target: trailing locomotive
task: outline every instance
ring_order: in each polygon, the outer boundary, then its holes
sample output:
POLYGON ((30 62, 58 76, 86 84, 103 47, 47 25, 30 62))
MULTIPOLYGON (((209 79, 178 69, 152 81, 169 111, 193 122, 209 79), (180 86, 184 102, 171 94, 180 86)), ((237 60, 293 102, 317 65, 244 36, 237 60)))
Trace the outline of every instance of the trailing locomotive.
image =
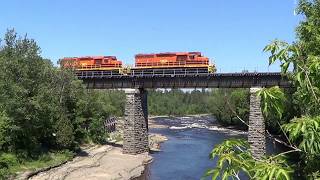
POLYGON ((60 60, 60 64, 64 67, 71 67, 77 70, 83 71, 92 70, 118 70, 122 68, 122 62, 118 60, 117 59, 115 56, 86 56, 84 57, 67 57, 60 60))
POLYGON ((118 59, 114 56, 86 56, 84 57, 67 57, 60 60, 60 65, 63 67, 68 68, 72 68, 77 71, 76 72, 77 75, 84 75, 82 74, 91 75, 121 75, 123 74, 122 61, 116 60, 118 59))

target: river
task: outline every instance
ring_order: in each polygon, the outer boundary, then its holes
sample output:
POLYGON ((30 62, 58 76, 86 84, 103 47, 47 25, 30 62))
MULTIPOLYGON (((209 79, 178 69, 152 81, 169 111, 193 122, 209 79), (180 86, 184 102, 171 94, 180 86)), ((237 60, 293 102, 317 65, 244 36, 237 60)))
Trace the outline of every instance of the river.
MULTIPOLYGON (((161 152, 157 152, 150 154, 153 156, 154 160, 149 169, 149 175, 151 180, 187 180, 200 179, 207 169, 214 167, 215 162, 210 160, 209 159, 209 154, 214 146, 229 138, 246 138, 246 134, 242 133, 234 133, 211 130, 207 127, 214 122, 214 119, 210 117, 178 117, 176 118, 159 118, 155 119, 156 123, 168 126, 172 128, 150 128, 150 133, 158 133, 166 136, 169 140, 161 144, 161 152)), ((279 152, 279 148, 269 141, 267 143, 267 153, 279 152)), ((246 179, 243 175, 241 179, 246 179)))

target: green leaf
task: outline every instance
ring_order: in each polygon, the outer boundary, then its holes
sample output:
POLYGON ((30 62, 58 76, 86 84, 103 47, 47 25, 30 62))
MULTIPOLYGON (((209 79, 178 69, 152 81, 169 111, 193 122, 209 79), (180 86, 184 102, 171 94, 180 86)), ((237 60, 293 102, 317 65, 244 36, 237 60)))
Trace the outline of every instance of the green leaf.
POLYGON ((208 169, 203 176, 203 178, 210 176, 216 173, 217 171, 219 175, 219 171, 216 169, 208 169))
POLYGON ((285 98, 284 94, 280 88, 276 86, 267 89, 265 88, 260 90, 257 95, 261 97, 263 104, 262 109, 263 107, 263 113, 267 116, 270 114, 274 114, 274 112, 279 116, 277 117, 281 118, 284 111, 284 106, 285 98))
POLYGON ((302 74, 302 72, 300 72, 296 74, 296 78, 300 85, 304 84, 303 83, 301 78, 302 74))
POLYGON ((227 180, 228 176, 229 176, 228 171, 224 171, 223 173, 222 180, 227 180))
POLYGON ((288 69, 288 68, 290 64, 289 62, 286 62, 281 65, 282 69, 282 73, 287 73, 288 69))
POLYGON ((276 169, 277 168, 273 167, 269 174, 269 180, 272 180, 274 175, 276 171, 276 169))
POLYGON ((212 180, 216 180, 219 175, 219 170, 215 170, 212 175, 212 180))

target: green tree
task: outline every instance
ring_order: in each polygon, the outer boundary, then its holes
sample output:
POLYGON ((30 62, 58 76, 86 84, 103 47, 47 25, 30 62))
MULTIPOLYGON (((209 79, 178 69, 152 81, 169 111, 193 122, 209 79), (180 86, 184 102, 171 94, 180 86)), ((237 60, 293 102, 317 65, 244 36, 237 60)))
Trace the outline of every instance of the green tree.
POLYGON ((102 143, 107 135, 104 129, 103 121, 111 115, 115 115, 119 116, 123 115, 124 103, 124 93, 120 91, 90 91, 85 88, 81 81, 76 78, 72 69, 59 68, 54 66, 48 59, 45 59, 40 56, 40 49, 34 40, 26 37, 19 37, 14 30, 9 29, 0 45, 0 157, 0 178, 6 178, 12 173, 10 168, 26 161, 36 160, 42 157, 47 156, 46 153, 69 150, 74 150, 86 141, 92 141, 98 143, 102 143), (16 159, 14 164, 12 159, 16 159))
POLYGON ((52 118, 47 114, 43 114, 44 109, 40 105, 44 100, 39 97, 43 88, 49 85, 49 81, 46 81, 46 77, 49 76, 52 65, 48 60, 43 59, 39 56, 40 50, 34 41, 27 38, 18 38, 16 33, 12 30, 9 30, 4 39, 5 44, 0 48, 0 72, 2 77, 0 81, 0 87, 1 91, 0 98, 1 105, 8 117, 6 123, 10 124, 11 140, 1 148, 15 151, 21 149, 28 149, 29 152, 38 149, 40 140, 50 131, 46 125, 52 118))
POLYGON ((235 125, 241 127, 245 127, 241 121, 240 122, 239 118, 244 121, 248 123, 249 113, 249 93, 248 89, 238 89, 234 90, 228 89, 213 89, 212 94, 209 98, 209 108, 210 112, 214 115, 219 122, 224 125, 235 125))
MULTIPOLYGON (((282 142, 291 149, 280 154, 262 158, 259 160, 253 158, 249 151, 248 146, 244 146, 245 142, 239 140, 232 142, 225 142, 217 146, 213 149, 212 153, 217 155, 219 164, 216 168, 211 169, 207 175, 213 177, 222 176, 224 179, 228 177, 237 178, 240 170, 247 174, 251 179, 290 179, 294 178, 307 179, 320 179, 320 130, 319 126, 320 120, 320 113, 319 109, 320 105, 320 38, 320 0, 300 0, 297 10, 304 18, 297 28, 297 41, 292 44, 277 40, 266 46, 264 50, 270 52, 269 65, 279 60, 283 75, 289 77, 296 89, 292 97, 293 104, 299 104, 299 111, 303 115, 299 118, 294 118, 280 127, 287 142, 282 142)), ((263 112, 267 117, 271 114, 277 114, 278 118, 281 119, 285 110, 285 95, 280 89, 276 88, 261 91, 260 94, 263 100, 263 112)))
POLYGON ((7 145, 6 144, 10 142, 10 126, 9 121, 10 123, 9 117, 4 113, 6 112, 0 112, 0 151, 6 150, 3 148, 7 145))

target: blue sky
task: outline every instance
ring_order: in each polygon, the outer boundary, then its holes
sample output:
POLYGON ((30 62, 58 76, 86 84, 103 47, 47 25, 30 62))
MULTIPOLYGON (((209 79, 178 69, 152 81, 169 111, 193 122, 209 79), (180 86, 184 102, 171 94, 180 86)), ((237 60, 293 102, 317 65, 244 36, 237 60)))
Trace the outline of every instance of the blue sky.
POLYGON ((262 52, 263 47, 271 41, 276 38, 291 42, 295 40, 295 28, 299 21, 299 16, 294 16, 295 0, 289 0, 198 0, 92 0, 88 1, 72 0, 31 0, 27 1, 15 0, 6 0, 1 2, 0 15, 0 37, 2 37, 8 28, 14 28, 20 35, 27 33, 30 38, 34 38, 41 47, 43 56, 50 59, 55 63, 60 57, 95 55, 115 55, 126 64, 134 64, 134 54, 141 53, 166 52, 173 51, 200 51, 206 56, 214 60, 219 72, 238 72, 244 69, 251 71, 279 71, 278 66, 269 67, 267 62, 268 54, 262 52))

